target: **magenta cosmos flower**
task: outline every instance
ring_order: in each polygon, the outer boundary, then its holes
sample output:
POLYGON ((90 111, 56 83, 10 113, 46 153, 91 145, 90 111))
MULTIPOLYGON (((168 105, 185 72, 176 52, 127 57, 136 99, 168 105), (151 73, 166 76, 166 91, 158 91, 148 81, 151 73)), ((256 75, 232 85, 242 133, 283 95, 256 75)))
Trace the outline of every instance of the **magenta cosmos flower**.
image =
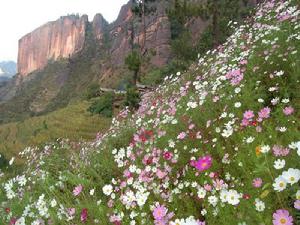
POLYGON ((84 224, 87 220, 88 214, 88 210, 89 209, 85 208, 83 210, 82 208, 80 219, 81 217, 81 222, 84 222, 84 224))
POLYGON ((158 205, 154 208, 153 213, 153 215, 154 219, 160 221, 158 220, 163 220, 167 214, 168 209, 164 206, 158 205))
POLYGON ((290 216, 288 211, 284 209, 280 209, 278 210, 274 213, 273 214, 273 225, 293 225, 293 220, 292 216, 290 216))
POLYGON ((84 187, 80 184, 81 185, 76 186, 73 191, 73 195, 76 196, 78 196, 81 192, 83 188, 84 187))
POLYGON ((210 168, 212 164, 212 157, 209 155, 202 157, 198 159, 198 160, 195 164, 195 168, 199 170, 200 172, 206 170, 210 168))

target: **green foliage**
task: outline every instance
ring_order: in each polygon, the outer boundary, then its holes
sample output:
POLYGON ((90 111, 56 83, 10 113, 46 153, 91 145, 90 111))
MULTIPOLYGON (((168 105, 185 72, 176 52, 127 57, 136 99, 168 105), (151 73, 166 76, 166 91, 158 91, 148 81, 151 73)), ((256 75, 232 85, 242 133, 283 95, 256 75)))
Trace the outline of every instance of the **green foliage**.
POLYGON ((134 109, 138 108, 140 100, 140 95, 138 90, 135 87, 131 87, 126 90, 125 103, 124 101, 125 106, 127 106, 134 109))
POLYGON ((156 68, 157 69, 152 69, 152 70, 141 77, 141 82, 146 85, 153 86, 160 84, 163 80, 164 76, 164 71, 165 70, 156 68))
POLYGON ((134 73, 133 78, 133 82, 135 85, 139 78, 139 71, 142 63, 142 59, 139 52, 137 50, 133 50, 132 52, 128 54, 128 55, 125 59, 125 64, 127 65, 128 69, 132 71, 134 73))
POLYGON ((140 68, 141 64, 141 59, 140 54, 136 51, 132 51, 125 59, 125 63, 128 67, 128 69, 134 72, 138 72, 140 68))
POLYGON ((87 110, 93 114, 98 114, 107 117, 112 117, 113 113, 113 109, 114 93, 112 92, 108 92, 96 100, 94 100, 90 107, 87 110))
POLYGON ((186 31, 180 35, 180 37, 172 41, 172 45, 171 43, 173 53, 174 53, 176 59, 181 60, 188 61, 193 60, 196 56, 197 54, 193 48, 193 45, 191 40, 192 38, 190 33, 186 31))
POLYGON ((8 166, 8 161, 5 156, 1 153, 0 154, 0 170, 1 170, 8 166))
POLYGON ((98 96, 99 96, 100 92, 100 85, 98 83, 94 83, 90 85, 87 89, 85 94, 85 98, 88 100, 92 99, 90 98, 94 98, 98 96))

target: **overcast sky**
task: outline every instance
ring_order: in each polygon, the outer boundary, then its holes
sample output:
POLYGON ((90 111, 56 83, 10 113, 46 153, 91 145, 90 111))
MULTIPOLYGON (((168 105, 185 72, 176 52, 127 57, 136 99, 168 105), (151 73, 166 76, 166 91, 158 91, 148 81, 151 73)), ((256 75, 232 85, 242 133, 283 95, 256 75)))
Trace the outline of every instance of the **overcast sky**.
POLYGON ((114 21, 116 18, 122 5, 126 3, 129 0, 54 0, 5 0, 0 3, 1 8, 0 15, 0 27, 1 31, 0 36, 0 61, 7 60, 17 60, 18 41, 21 37, 47 22, 56 20, 61 16, 74 13, 85 14, 89 15, 89 20, 92 20, 96 13, 100 13, 110 22, 114 21))

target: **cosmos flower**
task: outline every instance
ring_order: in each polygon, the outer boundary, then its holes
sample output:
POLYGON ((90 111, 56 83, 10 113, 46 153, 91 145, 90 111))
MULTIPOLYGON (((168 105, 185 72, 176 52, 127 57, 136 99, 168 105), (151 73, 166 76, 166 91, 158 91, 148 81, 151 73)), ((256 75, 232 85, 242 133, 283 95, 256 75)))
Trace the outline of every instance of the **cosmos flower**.
POLYGON ((270 116, 271 109, 268 107, 264 107, 266 108, 261 109, 258 113, 259 118, 264 119, 271 117, 270 116))
POLYGON ((81 221, 81 222, 85 223, 87 220, 88 214, 88 210, 89 209, 86 208, 82 209, 80 217, 81 221))
POLYGON ((77 196, 82 192, 83 188, 84 187, 80 184, 81 185, 76 186, 73 191, 73 195, 76 196, 77 196))
POLYGON ((255 178, 252 183, 253 185, 253 187, 258 188, 260 188, 262 185, 262 179, 260 178, 255 178))
POLYGON ((292 216, 290 216, 288 211, 284 209, 280 209, 278 210, 274 213, 273 214, 273 225, 293 225, 293 220, 292 216))
POLYGON ((249 110, 245 111, 243 115, 244 117, 244 119, 250 120, 251 119, 255 116, 253 111, 252 110, 249 110))
POLYGON ((167 215, 168 209, 164 206, 158 205, 154 208, 153 212, 153 216, 155 220, 161 220, 167 215))
POLYGON ((287 184, 287 180, 285 179, 281 176, 280 176, 276 178, 274 184, 273 182, 273 187, 275 191, 281 192, 282 191, 286 188, 287 184))
POLYGON ((296 200, 294 203, 294 208, 300 210, 300 200, 296 200))
POLYGON ((299 181, 300 177, 300 170, 298 169, 289 168, 288 171, 284 171, 282 174, 282 176, 286 181, 292 185, 293 184, 297 183, 299 181))
POLYGON ((209 155, 202 157, 198 159, 198 160, 195 164, 195 168, 201 172, 206 170, 210 168, 212 165, 212 157, 209 155))
POLYGON ((294 108, 290 106, 287 106, 289 107, 285 107, 283 110, 283 113, 287 116, 288 116, 294 113, 294 108))

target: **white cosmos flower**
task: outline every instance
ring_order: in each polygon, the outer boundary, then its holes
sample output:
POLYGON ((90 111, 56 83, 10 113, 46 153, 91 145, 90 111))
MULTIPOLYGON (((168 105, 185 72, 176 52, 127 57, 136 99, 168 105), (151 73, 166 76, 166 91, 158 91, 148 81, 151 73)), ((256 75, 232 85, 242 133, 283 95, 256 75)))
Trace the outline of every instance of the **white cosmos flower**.
POLYGON ((227 202, 232 205, 236 205, 239 204, 240 200, 240 196, 241 197, 239 193, 235 190, 229 190, 227 196, 227 202))
POLYGON ((258 101, 259 103, 263 103, 265 101, 263 99, 259 98, 258 101))
POLYGON ((236 102, 234 105, 235 108, 240 108, 241 107, 241 103, 240 102, 236 102))
POLYGON ((189 108, 195 109, 197 106, 197 102, 188 102, 187 105, 189 108))
POLYGON ((50 203, 51 208, 52 207, 55 207, 57 204, 56 200, 54 198, 50 203))
POLYGON ((9 160, 9 165, 12 165, 15 159, 15 157, 12 157, 10 161, 9 160))
POLYGON ((200 187, 197 193, 199 198, 201 199, 205 198, 206 194, 206 190, 205 189, 201 187, 201 189, 200 187))
POLYGON ((276 159, 278 160, 274 161, 274 168, 278 170, 284 168, 285 164, 285 160, 284 159, 280 160, 282 159, 276 159))
POLYGON ((215 207, 216 206, 218 202, 218 198, 215 196, 209 196, 208 198, 208 202, 213 206, 215 207))
POLYGON ((25 218, 23 217, 19 218, 15 223, 15 225, 26 225, 25 220, 25 218))
POLYGON ((266 153, 270 151, 270 146, 269 145, 265 145, 261 147, 261 151, 262 153, 266 153))
POLYGON ((93 196, 95 192, 95 189, 91 189, 89 193, 92 197, 93 196))
POLYGON ((256 210, 260 212, 264 211, 265 207, 265 203, 262 201, 258 199, 255 199, 255 206, 256 210))
POLYGON ((284 171, 282 174, 282 176, 286 181, 292 185, 293 184, 297 183, 299 181, 300 177, 300 170, 298 169, 289 168, 288 171, 284 171))
POLYGON ((227 202, 228 192, 226 189, 222 189, 224 190, 221 190, 220 194, 220 198, 221 202, 226 203, 227 202))
POLYGON ((296 193, 296 199, 299 200, 300 200, 300 191, 299 189, 296 193))
POLYGON ((285 188, 286 190, 287 183, 286 179, 285 179, 281 176, 280 176, 276 178, 273 184, 273 186, 274 190, 280 192, 284 190, 285 188))
POLYGON ((112 193, 113 189, 112 185, 105 185, 102 189, 103 193, 107 196, 108 196, 112 193))

